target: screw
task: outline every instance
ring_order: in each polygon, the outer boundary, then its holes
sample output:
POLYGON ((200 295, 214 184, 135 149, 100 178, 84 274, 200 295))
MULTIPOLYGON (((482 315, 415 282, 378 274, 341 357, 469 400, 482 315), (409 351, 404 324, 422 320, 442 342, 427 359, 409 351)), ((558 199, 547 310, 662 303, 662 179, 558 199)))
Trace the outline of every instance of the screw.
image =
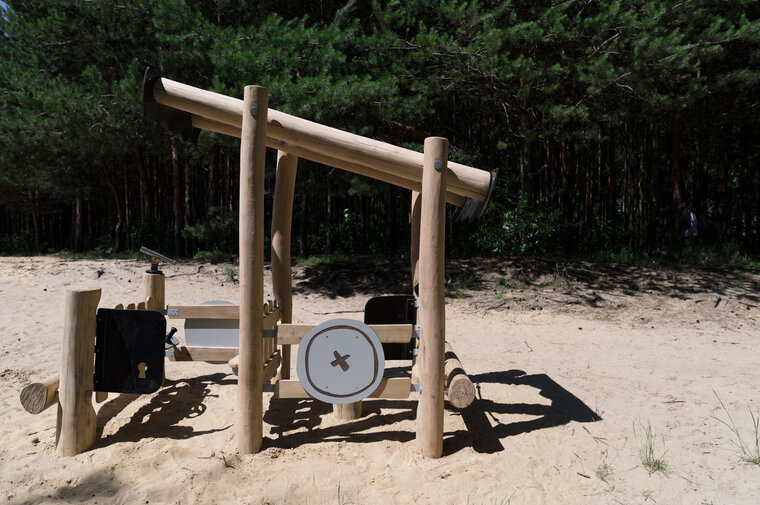
POLYGON ((258 111, 257 107, 254 106, 250 108, 250 113, 252 116, 256 116, 258 111))
POLYGON ((434 167, 435 169, 440 171, 442 167, 442 163, 440 160, 436 160, 434 163, 434 167))
POLYGON ((282 140, 278 140, 278 145, 284 145, 285 143, 286 142, 282 140))

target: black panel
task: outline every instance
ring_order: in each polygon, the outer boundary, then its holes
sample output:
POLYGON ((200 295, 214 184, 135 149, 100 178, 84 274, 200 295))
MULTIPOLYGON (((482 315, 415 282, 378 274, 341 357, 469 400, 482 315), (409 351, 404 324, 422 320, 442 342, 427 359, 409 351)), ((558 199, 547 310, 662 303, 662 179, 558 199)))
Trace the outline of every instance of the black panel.
POLYGON ((166 330, 166 318, 158 311, 99 309, 97 313, 94 389, 97 391, 146 394, 155 392, 160 388, 163 380, 166 330), (144 377, 140 377, 142 368, 144 377))
MULTIPOLYGON (((390 296, 373 297, 365 304, 364 320, 365 324, 416 324, 416 310, 414 297, 406 295, 394 295, 390 296)), ((407 344, 382 344, 386 360, 412 360, 412 349, 414 349, 413 339, 407 344)))

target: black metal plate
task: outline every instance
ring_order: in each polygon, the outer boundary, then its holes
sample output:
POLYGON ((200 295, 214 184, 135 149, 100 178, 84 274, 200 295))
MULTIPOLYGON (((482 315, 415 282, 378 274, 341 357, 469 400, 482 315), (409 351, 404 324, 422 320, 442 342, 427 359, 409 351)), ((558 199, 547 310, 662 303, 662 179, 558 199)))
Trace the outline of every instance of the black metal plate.
MULTIPOLYGON (((416 315, 415 298, 407 295, 391 295, 370 298, 365 305, 364 318, 364 324, 416 324, 416 315)), ((413 338, 408 344, 382 344, 386 360, 412 360, 413 338)))
POLYGON ((98 309, 96 328, 94 389, 98 391, 124 393, 148 394, 157 391, 161 386, 164 374, 166 319, 159 311, 98 309))

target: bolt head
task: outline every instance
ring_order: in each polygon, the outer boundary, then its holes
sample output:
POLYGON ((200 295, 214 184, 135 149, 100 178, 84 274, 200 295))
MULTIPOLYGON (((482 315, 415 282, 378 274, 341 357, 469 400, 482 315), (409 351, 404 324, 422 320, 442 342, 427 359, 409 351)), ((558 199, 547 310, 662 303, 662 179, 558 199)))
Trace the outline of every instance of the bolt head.
POLYGON ((437 159, 434 163, 434 168, 437 170, 441 170, 442 166, 442 161, 438 160, 437 159))
POLYGON ((250 113, 252 116, 256 116, 258 112, 258 111, 257 107, 254 106, 250 108, 250 113))

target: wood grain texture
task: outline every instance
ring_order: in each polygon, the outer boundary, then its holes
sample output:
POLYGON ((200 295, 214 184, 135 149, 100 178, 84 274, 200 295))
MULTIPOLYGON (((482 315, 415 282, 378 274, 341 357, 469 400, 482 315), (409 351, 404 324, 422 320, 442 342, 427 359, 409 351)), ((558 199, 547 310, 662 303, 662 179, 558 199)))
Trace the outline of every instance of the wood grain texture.
POLYGON ((20 402, 26 411, 33 414, 39 414, 57 402, 58 398, 59 376, 55 375, 47 378, 41 381, 29 384, 22 389, 20 396, 20 402))
POLYGON ((338 419, 345 420, 355 420, 361 418, 362 414, 362 401, 352 403, 344 404, 333 404, 333 413, 338 419))
POLYGON ((261 308, 264 304, 263 288, 265 160, 268 104, 268 89, 258 86, 246 86, 244 90, 244 101, 239 111, 242 115, 242 131, 240 153, 240 196, 239 243, 240 265, 240 316, 237 425, 237 448, 243 454, 257 453, 261 448, 263 432, 263 409, 262 405, 263 385, 263 314, 261 308))
POLYGON ((444 368, 445 384, 448 388, 447 395, 450 404, 456 408, 462 409, 471 405, 475 399, 476 395, 476 390, 471 380, 465 371, 459 359, 450 344, 446 341, 445 346, 445 359, 444 368))
POLYGON ((445 138, 432 137, 425 140, 420 222, 420 244, 425 244, 420 249, 419 267, 421 316, 419 320, 421 327, 420 347, 417 361, 422 391, 420 395, 417 412, 417 443, 425 457, 441 458, 443 446, 444 381, 445 305, 444 291, 445 287, 444 257, 445 235, 445 193, 447 181, 446 163, 449 143, 445 138))
POLYGON ((96 415, 92 404, 94 361, 94 350, 97 306, 101 296, 101 290, 97 288, 75 288, 67 291, 66 297, 64 331, 62 350, 56 437, 56 453, 61 456, 73 456, 87 450, 96 440, 96 415))

